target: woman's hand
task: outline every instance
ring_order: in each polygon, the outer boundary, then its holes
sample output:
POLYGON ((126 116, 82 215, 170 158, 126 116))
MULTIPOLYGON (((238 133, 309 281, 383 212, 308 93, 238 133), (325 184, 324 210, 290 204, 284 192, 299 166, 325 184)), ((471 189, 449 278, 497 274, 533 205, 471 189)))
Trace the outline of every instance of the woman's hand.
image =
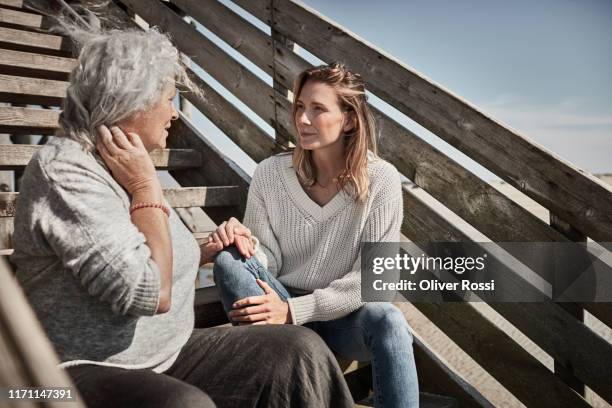
POLYGON ((292 323, 292 321, 288 303, 282 300, 276 292, 264 281, 257 279, 257 282, 264 291, 264 295, 248 297, 237 301, 232 305, 234 310, 229 312, 229 317, 240 325, 288 324, 292 323))
POLYGON ((209 236, 209 241, 206 243, 200 246, 201 258, 200 265, 213 262, 215 257, 224 247, 221 242, 213 242, 209 236))
POLYGON ((98 129, 99 137, 96 147, 104 161, 109 168, 114 179, 131 195, 141 191, 152 191, 161 194, 161 187, 155 171, 155 168, 139 136, 135 133, 130 132, 126 135, 119 127, 113 126, 110 129, 102 124, 98 129))
POLYGON ((224 248, 233 244, 237 247, 239 253, 247 259, 254 255, 254 249, 251 237, 251 231, 239 222, 236 218, 232 217, 227 221, 220 224, 217 229, 210 234, 209 238, 209 242, 213 242, 218 245, 218 244, 222 244, 224 248))

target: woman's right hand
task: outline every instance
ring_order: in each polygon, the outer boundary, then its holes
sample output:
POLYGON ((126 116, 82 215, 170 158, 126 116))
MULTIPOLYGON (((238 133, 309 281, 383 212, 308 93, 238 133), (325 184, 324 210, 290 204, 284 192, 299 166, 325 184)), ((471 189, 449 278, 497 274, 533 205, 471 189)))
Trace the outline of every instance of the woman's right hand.
POLYGON ((212 243, 221 244, 225 247, 234 244, 241 255, 248 259, 249 258, 254 255, 254 250, 253 243, 251 239, 251 231, 243 225, 235 218, 232 216, 229 220, 222 223, 210 235, 208 241, 212 243))
POLYGON ((106 125, 102 125, 97 128, 99 135, 98 142, 96 147, 104 161, 109 168, 114 179, 131 195, 143 191, 152 191, 157 193, 161 193, 161 187, 156 174, 155 168, 140 138, 136 133, 130 132, 126 135, 119 127, 114 126, 109 129, 106 125))

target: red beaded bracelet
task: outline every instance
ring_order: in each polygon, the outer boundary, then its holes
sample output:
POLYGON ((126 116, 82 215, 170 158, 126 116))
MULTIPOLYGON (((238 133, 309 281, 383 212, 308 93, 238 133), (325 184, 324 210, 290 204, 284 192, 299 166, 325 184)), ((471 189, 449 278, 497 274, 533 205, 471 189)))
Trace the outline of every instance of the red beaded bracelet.
POLYGON ((131 206, 129 210, 130 215, 135 211, 142 208, 158 208, 162 210, 167 216, 168 218, 170 215, 170 211, 169 207, 165 206, 164 204, 158 203, 152 203, 145 202, 141 203, 138 203, 131 206))

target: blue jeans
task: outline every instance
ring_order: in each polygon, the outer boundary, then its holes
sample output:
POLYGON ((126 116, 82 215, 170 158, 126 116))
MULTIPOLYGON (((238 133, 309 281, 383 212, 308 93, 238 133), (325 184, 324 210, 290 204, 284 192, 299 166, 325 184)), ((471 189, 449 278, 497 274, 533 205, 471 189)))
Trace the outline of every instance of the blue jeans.
MULTIPOLYGON (((332 321, 309 322, 305 325, 320 335, 333 352, 347 359, 372 362, 375 408, 388 407, 406 408, 418 407, 419 400, 418 381, 412 346, 412 335, 402 312, 390 303, 366 303, 363 307, 346 316, 332 321)), ((254 279, 260 279, 269 284, 283 300, 292 297, 291 293, 260 264, 256 257, 247 260, 240 255, 233 245, 225 249, 217 256, 213 270, 215 281, 226 313, 232 310, 232 304, 237 300, 250 296, 263 295, 263 291, 254 279)))

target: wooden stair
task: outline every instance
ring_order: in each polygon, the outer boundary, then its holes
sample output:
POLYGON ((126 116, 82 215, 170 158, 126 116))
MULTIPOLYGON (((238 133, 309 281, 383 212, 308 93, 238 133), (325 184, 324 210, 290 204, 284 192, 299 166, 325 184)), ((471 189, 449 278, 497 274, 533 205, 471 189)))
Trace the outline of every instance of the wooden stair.
MULTIPOLYGON (((591 239, 603 243, 612 241, 612 189, 497 122, 462 100, 313 10, 290 0, 233 0, 247 12, 272 28, 270 36, 217 0, 113 0, 106 10, 119 25, 135 27, 125 9, 173 36, 176 46, 276 131, 273 139, 250 118, 191 71, 194 81, 205 91, 207 98, 185 97, 256 162, 287 148, 294 139, 291 123, 291 104, 286 93, 297 73, 311 65, 288 46, 294 40, 324 61, 341 60, 364 75, 371 92, 486 167, 550 211, 550 223, 545 223, 378 109, 372 108, 383 132, 380 154, 413 182, 484 235, 496 242, 530 241, 561 242, 591 239), (182 19, 186 14, 191 16, 273 78, 272 87, 182 19)), ((554 373, 468 303, 414 305, 518 400, 529 407, 589 407, 584 397, 585 383, 612 404, 612 389, 606 379, 611 378, 609 365, 610 345, 583 323, 581 315, 585 309, 612 328, 611 304, 533 305, 490 304, 495 311, 517 327, 555 360, 554 373), (540 395, 545 389, 549 394, 545 399, 540 395)), ((70 56, 71 43, 61 36, 44 33, 46 19, 22 8, 22 0, 0 0, 0 102, 10 106, 0 106, 0 133, 23 135, 53 135, 67 86, 68 75, 76 60, 70 56)), ((165 191, 166 196, 198 241, 206 239, 212 223, 243 214, 250 177, 207 139, 183 114, 171 129, 169 148, 150 153, 156 168, 168 171, 184 187, 165 191)), ((492 403, 416 336, 414 346, 423 407, 491 407, 492 403)), ((459 229, 408 188, 404 188, 405 221, 401 232, 414 242, 470 240, 459 229)), ((196 290, 196 327, 208 327, 228 323, 214 287, 196 290)), ((0 145, 0 171, 22 170, 40 145, 0 145)), ((372 406, 367 399, 372 384, 369 366, 353 366, 345 375, 359 406, 372 406)), ((18 192, 0 192, 0 242, 5 252, 10 249, 10 231, 18 192)), ((519 287, 523 284, 510 269, 507 277, 519 287)))

